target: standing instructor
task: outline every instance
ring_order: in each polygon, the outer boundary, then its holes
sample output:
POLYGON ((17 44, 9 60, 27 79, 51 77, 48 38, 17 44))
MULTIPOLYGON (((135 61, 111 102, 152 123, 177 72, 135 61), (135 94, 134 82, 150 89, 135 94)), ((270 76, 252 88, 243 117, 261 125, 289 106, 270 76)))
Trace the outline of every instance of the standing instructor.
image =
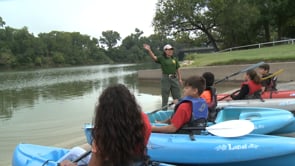
POLYGON ((161 66, 162 72, 161 85, 162 105, 163 110, 167 110, 168 100, 171 91, 173 102, 173 103, 177 103, 181 96, 180 93, 180 85, 182 85, 182 79, 180 70, 180 66, 178 60, 174 57, 173 56, 174 51, 173 47, 169 44, 166 44, 163 48, 163 56, 155 56, 150 47, 147 43, 142 46, 147 50, 149 55, 155 62, 160 64, 161 66))

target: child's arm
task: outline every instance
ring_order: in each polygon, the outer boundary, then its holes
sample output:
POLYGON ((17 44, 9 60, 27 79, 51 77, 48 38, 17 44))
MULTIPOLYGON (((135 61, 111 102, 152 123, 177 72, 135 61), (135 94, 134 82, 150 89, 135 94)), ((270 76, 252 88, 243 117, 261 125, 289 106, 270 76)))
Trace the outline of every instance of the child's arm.
POLYGON ((177 130, 177 128, 172 124, 165 126, 152 126, 152 132, 167 133, 175 133, 177 130))
POLYGON ((160 123, 169 124, 171 123, 171 119, 170 118, 168 119, 160 121, 156 120, 155 121, 156 123, 160 123))

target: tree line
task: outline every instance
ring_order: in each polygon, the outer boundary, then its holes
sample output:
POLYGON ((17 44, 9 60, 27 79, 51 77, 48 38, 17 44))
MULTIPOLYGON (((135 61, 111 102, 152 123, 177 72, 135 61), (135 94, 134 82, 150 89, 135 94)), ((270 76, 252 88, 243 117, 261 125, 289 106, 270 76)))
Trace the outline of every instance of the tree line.
POLYGON ((118 32, 110 30, 104 31, 99 39, 77 32, 68 32, 52 31, 48 33, 41 33, 35 36, 25 26, 19 30, 9 26, 5 26, 5 21, 0 15, 0 68, 37 67, 45 67, 87 65, 111 63, 134 63, 150 61, 148 56, 142 47, 143 43, 149 43, 157 55, 162 54, 162 45, 169 43, 175 46, 176 50, 181 48, 202 47, 212 46, 216 51, 236 46, 265 42, 295 37, 295 1, 291 0, 248 0, 246 1, 237 0, 157 0, 155 15, 153 20, 154 34, 147 37, 143 36, 144 32, 136 28, 135 31, 122 40, 118 32))
MULTIPOLYGON (((132 63, 143 62, 148 58, 147 55, 142 47, 144 43, 149 42, 147 37, 140 36, 144 33, 136 28, 136 31, 122 40, 121 44, 117 46, 120 41, 120 37, 119 33, 111 30, 102 32, 102 36, 98 39, 78 32, 68 32, 52 31, 48 33, 41 33, 36 36, 29 32, 27 26, 20 29, 16 29, 5 25, 5 27, 0 29, 0 69, 15 68, 53 67, 103 64, 120 63, 132 63)), ((160 45, 161 42, 156 42, 160 45)))
POLYGON ((156 14, 154 18, 154 24, 156 32, 181 38, 185 36, 190 39, 192 38, 203 42, 207 45, 212 45, 216 50, 238 46, 278 40, 285 38, 295 38, 295 1, 289 0, 207 0, 158 0, 156 14))

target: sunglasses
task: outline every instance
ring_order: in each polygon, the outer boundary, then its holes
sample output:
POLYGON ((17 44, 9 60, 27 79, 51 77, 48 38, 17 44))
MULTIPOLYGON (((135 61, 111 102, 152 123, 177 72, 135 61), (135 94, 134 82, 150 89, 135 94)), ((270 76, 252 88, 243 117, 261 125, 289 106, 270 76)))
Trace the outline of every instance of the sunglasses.
POLYGON ((168 49, 164 49, 167 50, 175 50, 172 48, 168 49))

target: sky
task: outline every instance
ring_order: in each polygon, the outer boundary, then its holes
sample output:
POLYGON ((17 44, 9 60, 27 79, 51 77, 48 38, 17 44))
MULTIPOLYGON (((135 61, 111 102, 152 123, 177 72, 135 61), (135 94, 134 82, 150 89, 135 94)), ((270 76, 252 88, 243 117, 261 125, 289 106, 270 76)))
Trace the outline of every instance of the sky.
POLYGON ((135 33, 135 27, 144 32, 142 36, 148 36, 153 34, 152 20, 155 14, 157 0, 0 0, 0 16, 5 23, 5 26, 9 26, 13 28, 20 29, 25 26, 28 27, 28 31, 36 36, 40 33, 48 33, 54 30, 59 31, 72 32, 76 32, 98 38, 102 36, 102 32, 110 30, 118 32, 122 39, 131 34, 131 33, 135 33))

